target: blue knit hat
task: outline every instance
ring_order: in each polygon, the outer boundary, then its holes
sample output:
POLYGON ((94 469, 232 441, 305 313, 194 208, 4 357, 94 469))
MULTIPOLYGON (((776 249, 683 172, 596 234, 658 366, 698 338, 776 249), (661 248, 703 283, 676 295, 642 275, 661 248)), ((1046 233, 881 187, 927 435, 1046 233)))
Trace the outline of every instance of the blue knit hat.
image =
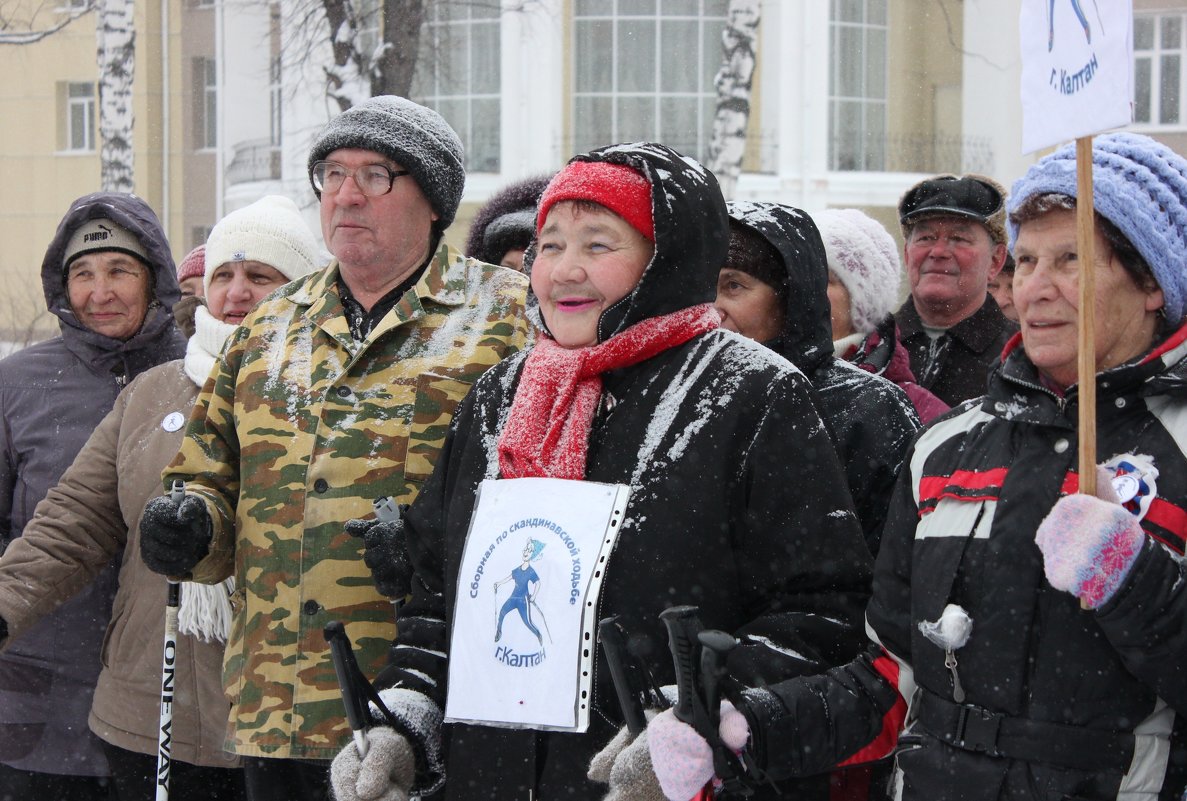
MULTIPOLYGON (((1116 226, 1147 262, 1164 296, 1164 312, 1168 322, 1176 326, 1183 320, 1187 298, 1187 161, 1167 147, 1144 135, 1124 132, 1097 135, 1093 140, 1094 210, 1116 226)), ((1077 197, 1075 145, 1070 143, 1038 161, 1013 186, 1006 209, 1010 217, 1029 198, 1037 194, 1058 193, 1077 197)), ((1011 219, 1008 224, 1011 252, 1017 239, 1018 227, 1011 219)))

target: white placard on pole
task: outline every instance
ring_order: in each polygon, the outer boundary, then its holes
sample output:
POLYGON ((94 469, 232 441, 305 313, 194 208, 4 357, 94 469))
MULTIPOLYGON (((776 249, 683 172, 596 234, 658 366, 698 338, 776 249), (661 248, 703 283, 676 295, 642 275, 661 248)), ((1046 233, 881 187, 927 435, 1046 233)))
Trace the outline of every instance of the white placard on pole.
POLYGON ((628 486, 545 478, 482 481, 462 558, 452 624, 446 720, 493 726, 582 732, 588 728, 592 701, 593 662, 597 646, 598 600, 606 564, 620 530, 629 494, 628 486))
POLYGON ((1133 79, 1132 0, 1022 0, 1020 14, 1020 39, 1022 63, 1021 96, 1023 115, 1022 153, 1031 152, 1102 131, 1127 125, 1132 121, 1133 79))

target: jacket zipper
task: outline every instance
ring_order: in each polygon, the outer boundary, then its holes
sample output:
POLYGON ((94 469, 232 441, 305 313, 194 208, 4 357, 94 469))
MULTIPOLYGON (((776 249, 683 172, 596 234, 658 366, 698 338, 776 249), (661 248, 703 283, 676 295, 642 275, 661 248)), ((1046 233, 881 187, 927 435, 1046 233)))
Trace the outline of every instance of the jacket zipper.
POLYGON ((1002 376, 1010 382, 1032 390, 1040 392, 1047 395, 1056 402, 1058 408, 1061 414, 1065 412, 1068 405, 1068 398, 1060 396, 1044 386, 1013 376, 1007 375, 1002 376))

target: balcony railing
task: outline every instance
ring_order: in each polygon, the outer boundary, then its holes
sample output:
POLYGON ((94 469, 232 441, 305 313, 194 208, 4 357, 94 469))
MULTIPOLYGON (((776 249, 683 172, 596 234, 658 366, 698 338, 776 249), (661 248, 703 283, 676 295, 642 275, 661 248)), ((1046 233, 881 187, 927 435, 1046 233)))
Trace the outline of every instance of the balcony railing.
POLYGON ((226 182, 231 185, 266 180, 279 180, 281 176, 281 150, 267 139, 245 140, 235 145, 233 158, 226 169, 226 182))
MULTIPOLYGON (((973 172, 992 175, 995 167, 994 143, 989 137, 925 133, 905 133, 867 134, 841 132, 833 134, 829 142, 829 170, 842 172, 859 171, 916 173, 973 172)), ((779 132, 770 130, 748 132, 747 146, 743 169, 761 174, 775 174, 781 138, 779 132)))

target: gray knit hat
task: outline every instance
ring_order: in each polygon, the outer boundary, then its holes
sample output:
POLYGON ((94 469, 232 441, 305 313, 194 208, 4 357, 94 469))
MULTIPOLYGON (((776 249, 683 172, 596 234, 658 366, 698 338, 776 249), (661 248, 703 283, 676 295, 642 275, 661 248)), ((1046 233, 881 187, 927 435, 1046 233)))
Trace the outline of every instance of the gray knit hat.
MULTIPOLYGON (((1183 319, 1187 302, 1187 160, 1148 136, 1125 132, 1114 132, 1093 137, 1093 198, 1095 211, 1115 225, 1146 261, 1164 295, 1164 312, 1168 322, 1177 326, 1183 319)), ((1076 153, 1074 145, 1067 145, 1036 162, 1013 186, 1006 209, 1011 216, 1029 197, 1037 194, 1056 193, 1077 197, 1076 153)), ((1009 226, 1011 249, 1017 238, 1019 226, 1011 220, 1009 226)))
POLYGON ((352 148, 368 150, 391 159, 409 172, 440 218, 438 230, 443 230, 452 223, 463 193, 465 178, 463 146, 455 131, 436 111, 402 97, 386 95, 373 97, 335 117, 325 126, 312 147, 307 166, 311 181, 313 165, 338 148, 352 148))

